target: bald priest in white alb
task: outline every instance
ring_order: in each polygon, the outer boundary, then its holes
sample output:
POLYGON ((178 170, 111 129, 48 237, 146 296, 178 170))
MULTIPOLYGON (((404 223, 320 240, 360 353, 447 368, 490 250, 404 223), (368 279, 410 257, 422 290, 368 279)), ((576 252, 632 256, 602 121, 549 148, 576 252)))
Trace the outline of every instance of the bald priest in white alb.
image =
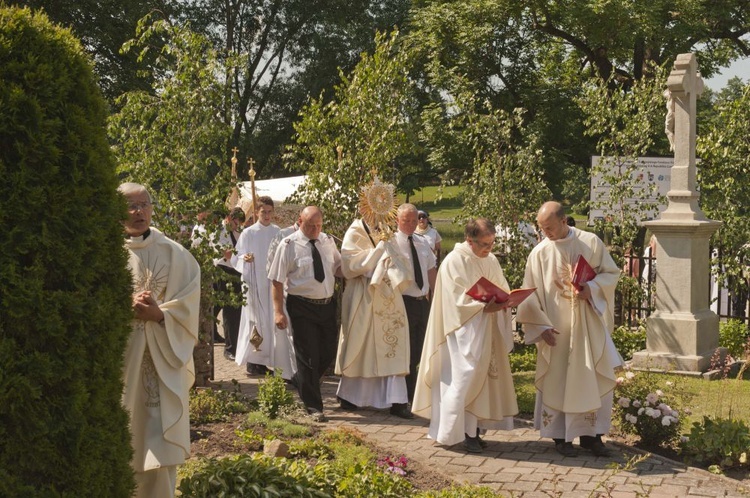
POLYGON ((602 241, 594 234, 568 226, 562 204, 547 201, 539 210, 536 223, 547 237, 531 251, 527 261, 523 286, 536 288, 535 293, 518 306, 516 319, 523 324, 525 342, 537 345, 535 428, 540 430, 541 436, 552 438, 559 453, 565 456, 576 456, 578 451, 572 445, 573 438, 580 437, 581 446, 598 456, 606 456, 610 453, 600 438, 610 430, 613 393, 616 384, 615 369, 623 363, 611 338, 614 322, 614 293, 620 274, 619 269, 608 253, 602 241), (578 256, 584 256, 597 275, 579 289, 573 286, 572 277, 578 256))
POLYGON ((429 437, 442 444, 452 445, 463 441, 465 450, 478 454, 486 444, 479 436, 480 430, 493 429, 511 430, 518 410, 508 356, 513 346, 510 311, 505 304, 485 303, 473 299, 465 293, 481 276, 508 290, 508 285, 497 258, 491 253, 496 238, 494 226, 489 220, 480 218, 468 221, 465 231, 465 241, 457 244, 444 260, 439 269, 420 365, 412 412, 430 419, 429 437))

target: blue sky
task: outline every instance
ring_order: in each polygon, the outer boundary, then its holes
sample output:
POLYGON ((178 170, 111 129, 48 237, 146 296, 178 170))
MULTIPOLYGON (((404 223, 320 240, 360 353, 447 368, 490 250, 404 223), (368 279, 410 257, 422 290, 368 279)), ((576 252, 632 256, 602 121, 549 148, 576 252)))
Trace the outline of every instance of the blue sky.
POLYGON ((729 79, 736 76, 742 79, 745 84, 750 83, 750 58, 745 58, 737 60, 727 68, 723 69, 721 73, 705 81, 705 84, 714 91, 718 91, 724 88, 729 79))

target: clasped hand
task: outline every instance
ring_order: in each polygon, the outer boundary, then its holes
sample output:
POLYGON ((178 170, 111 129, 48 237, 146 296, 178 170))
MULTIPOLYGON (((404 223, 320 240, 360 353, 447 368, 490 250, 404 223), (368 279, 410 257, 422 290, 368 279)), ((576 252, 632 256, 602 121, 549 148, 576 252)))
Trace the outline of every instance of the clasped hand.
POLYGON ((140 320, 160 322, 164 319, 164 315, 151 291, 146 290, 138 293, 133 297, 133 309, 135 314, 135 318, 140 320))

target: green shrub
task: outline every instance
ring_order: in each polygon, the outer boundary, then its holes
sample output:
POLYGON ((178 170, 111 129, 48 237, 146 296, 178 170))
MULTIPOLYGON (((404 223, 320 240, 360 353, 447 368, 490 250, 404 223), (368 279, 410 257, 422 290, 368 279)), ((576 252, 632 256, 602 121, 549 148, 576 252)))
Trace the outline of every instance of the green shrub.
POLYGON ((227 420, 230 414, 245 413, 249 411, 251 404, 249 400, 241 393, 222 390, 218 390, 210 389, 193 389, 190 393, 189 403, 190 419, 192 424, 200 424, 223 421, 227 420))
POLYGON ((536 345, 515 344, 513 351, 509 355, 510 368, 512 372, 516 372, 535 371, 537 358, 537 349, 536 345))
POLYGON ((612 337, 615 347, 625 361, 632 359, 634 353, 646 349, 646 331, 645 326, 641 323, 637 328, 633 329, 625 325, 617 327, 613 332, 612 337))
POLYGON ((695 462, 710 466, 716 466, 720 469, 726 469, 736 467, 750 467, 748 460, 750 449, 750 429, 744 421, 736 419, 731 419, 704 417, 702 422, 695 422, 688 437, 683 439, 681 446, 681 451, 688 463, 695 462))
POLYGON ((286 389, 286 384, 280 373, 267 372, 265 378, 259 384, 257 401, 261 412, 267 415, 269 418, 274 419, 286 410, 293 409, 296 405, 294 395, 286 389))
POLYGON ((261 454, 252 454, 219 459, 200 460, 198 464, 186 466, 180 470, 181 478, 178 488, 184 498, 214 498, 218 496, 250 498, 272 496, 278 498, 312 498, 316 497, 325 498, 331 496, 319 490, 322 484, 317 483, 317 477, 311 468, 303 462, 278 458, 268 458, 261 454))
POLYGON ((746 357, 746 349, 748 345, 748 337, 750 334, 750 328, 744 322, 734 319, 720 323, 719 332, 719 345, 726 348, 731 356, 736 359, 742 359, 746 357))
POLYGON ((70 31, 52 24, 44 14, 0 5, 0 186, 0 406, 0 496, 130 497, 134 484, 129 462, 132 455, 127 413, 121 406, 123 356, 131 329, 132 309, 131 284, 121 222, 125 215, 125 203, 115 190, 119 183, 106 135, 106 105, 100 94, 87 55, 70 31))

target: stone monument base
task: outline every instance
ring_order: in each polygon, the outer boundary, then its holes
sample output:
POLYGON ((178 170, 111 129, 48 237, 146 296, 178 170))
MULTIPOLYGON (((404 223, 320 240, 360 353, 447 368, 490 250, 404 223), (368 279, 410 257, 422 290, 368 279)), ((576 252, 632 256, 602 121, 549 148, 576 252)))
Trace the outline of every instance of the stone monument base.
POLYGON ((642 351, 634 353, 631 365, 635 370, 645 370, 687 375, 699 376, 708 371, 716 367, 716 365, 712 365, 712 359, 722 365, 726 355, 726 348, 716 348, 718 349, 704 355, 681 355, 665 352, 654 352, 642 351), (719 356, 714 358, 715 353, 719 356))

